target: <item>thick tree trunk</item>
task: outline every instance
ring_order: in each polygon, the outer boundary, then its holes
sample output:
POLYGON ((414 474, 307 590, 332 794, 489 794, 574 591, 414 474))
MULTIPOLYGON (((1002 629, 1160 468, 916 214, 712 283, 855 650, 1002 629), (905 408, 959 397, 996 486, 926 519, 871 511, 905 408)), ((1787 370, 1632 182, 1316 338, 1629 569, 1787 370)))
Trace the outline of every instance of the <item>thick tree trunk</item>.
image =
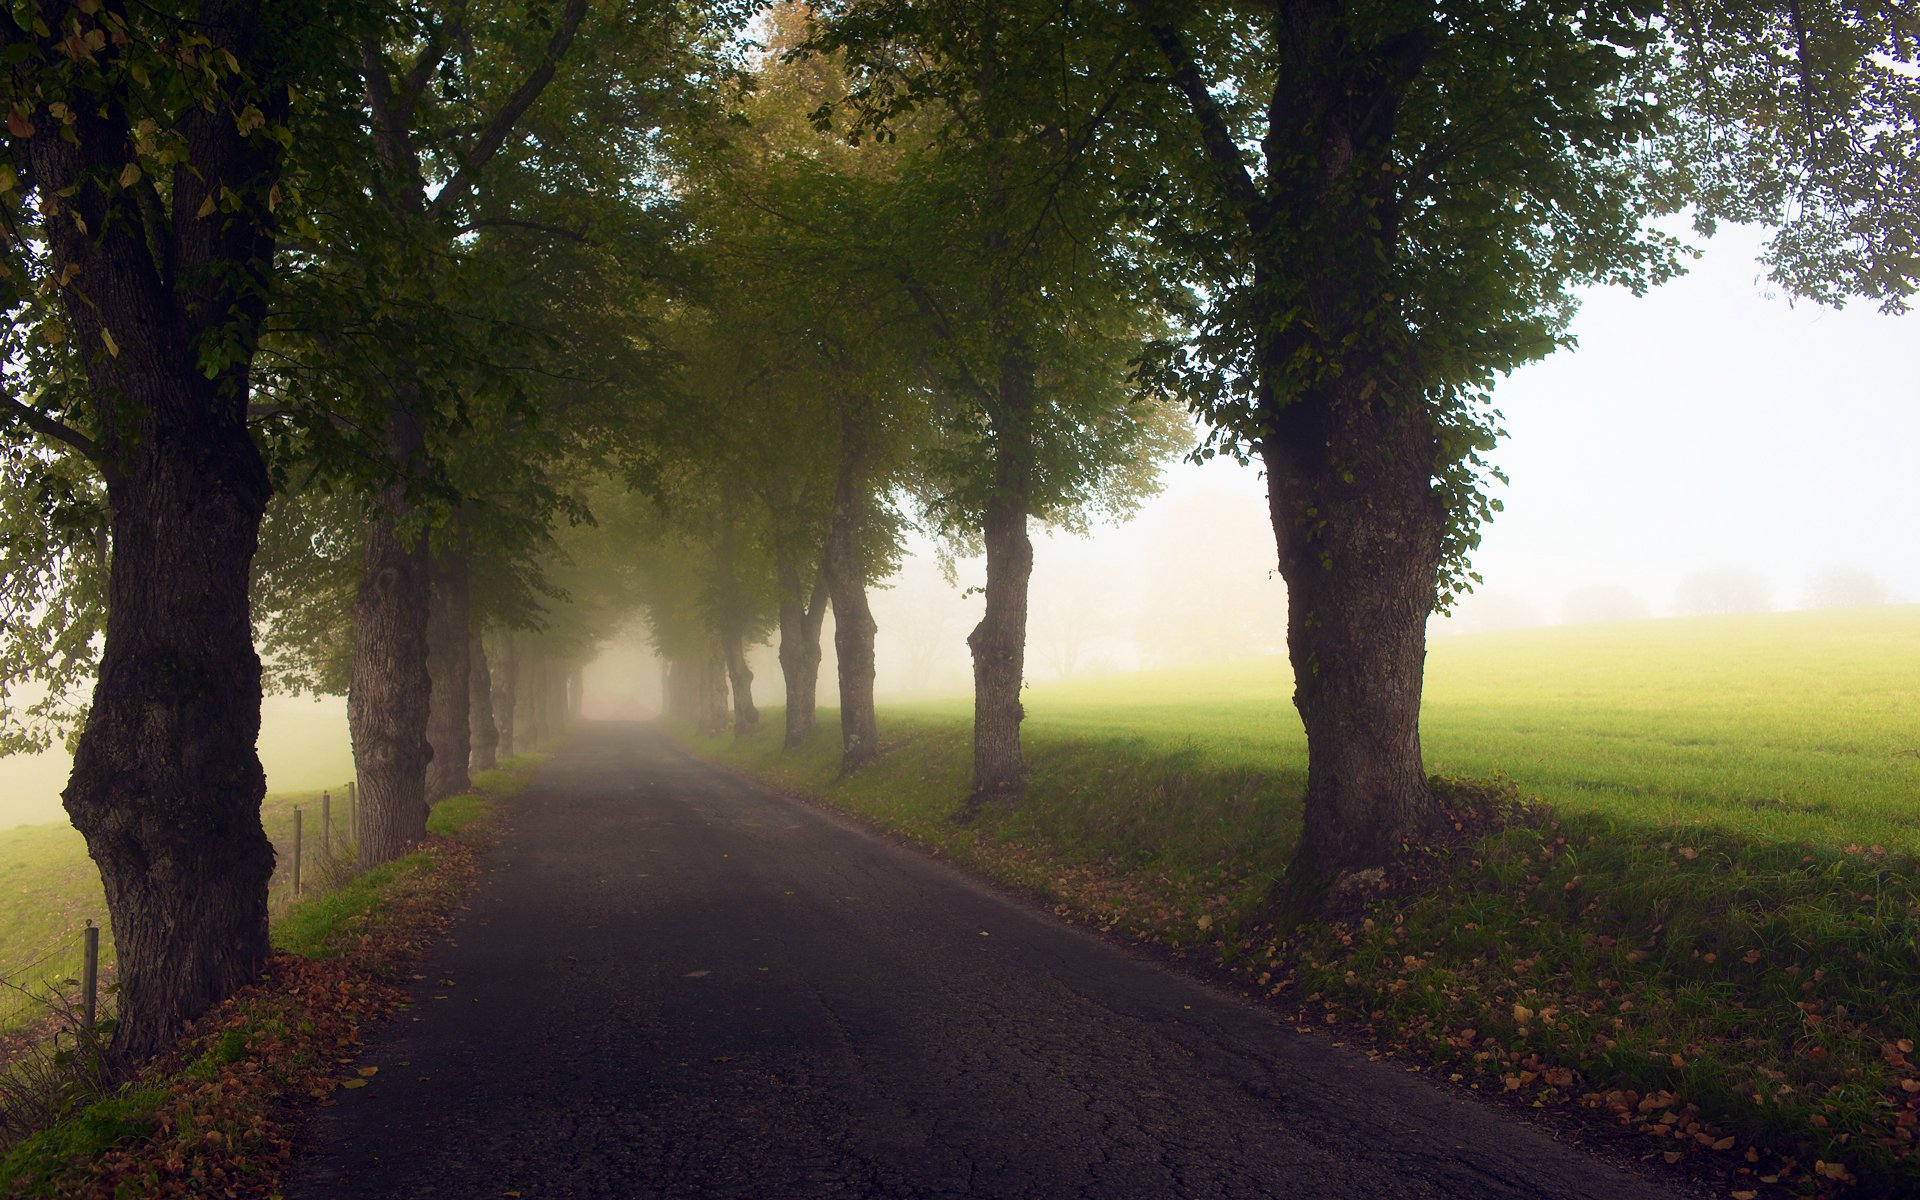
MULTIPOLYGON (((396 859, 425 837, 427 815, 426 776, 431 750, 426 737, 431 691, 428 662, 429 565, 425 534, 401 528, 409 508, 404 480, 382 487, 368 530, 363 575, 355 600, 355 640, 351 670, 348 711, 359 792, 357 836, 360 866, 369 867, 396 859)), ((425 446, 421 426, 403 404, 390 415, 389 451, 395 464, 416 463, 425 446)))
POLYGON ((731 718, 730 705, 730 690, 724 650, 717 646, 709 650, 704 659, 705 686, 704 691, 705 706, 702 719, 702 731, 710 734, 722 732, 728 727, 731 718))
POLYGON ((477 630, 471 636, 469 648, 469 677, 470 685, 469 718, 470 766, 473 771, 489 770, 497 766, 497 751, 500 739, 493 712, 491 671, 482 636, 477 630))
POLYGON ((262 676, 250 633, 249 568, 271 484, 246 426, 251 360, 271 289, 276 236, 268 198, 282 171, 281 144, 234 121, 244 107, 273 125, 287 115, 287 69, 264 5, 207 3, 197 6, 190 26, 210 60, 236 64, 232 76, 206 79, 207 103, 185 106, 167 130, 174 166, 129 181, 131 124, 146 110, 129 90, 126 25, 115 7, 65 5, 21 10, 9 32, 9 63, 62 64, 49 86, 18 88, 8 159, 45 220, 36 227, 8 219, 9 235, 44 241, 47 263, 61 267, 48 296, 61 304, 72 369, 85 369, 94 423, 91 437, 52 422, 28 424, 96 463, 105 480, 111 516, 106 621, 96 686, 63 801, 101 873, 118 959, 119 1001, 110 1054, 122 1066, 160 1051, 193 1018, 256 976, 267 953, 266 890, 274 858, 258 817, 265 779, 256 754, 262 676))
POLYGON ((468 767, 471 753, 471 634, 468 559, 462 551, 448 549, 431 557, 431 592, 427 630, 431 694, 427 735, 432 754, 427 775, 427 799, 430 804, 467 790, 471 785, 468 767))
POLYGON ((782 669, 786 700, 784 745, 790 749, 803 743, 815 730, 819 666, 822 659, 821 632, 826 611, 827 591, 825 572, 818 572, 809 596, 803 584, 798 569, 791 563, 780 564, 780 630, 779 659, 782 669))
POLYGON ((1029 587, 1034 559, 1024 506, 1016 501, 995 505, 987 515, 984 528, 987 563, 986 607, 982 619, 968 637, 975 683, 974 756, 974 801, 1017 798, 1023 790, 1025 773, 1019 729, 1025 713, 1021 703, 1029 587))
POLYGON ((864 493, 865 432, 856 413, 842 414, 843 448, 822 565, 836 621, 835 637, 843 750, 841 771, 851 771, 878 756, 879 746, 874 698, 876 624, 866 594, 867 567, 861 545, 861 527, 867 497, 864 493))
POLYGON ((1404 841, 1427 833, 1436 815, 1421 756, 1419 725, 1427 621, 1432 610, 1446 522, 1444 503, 1431 484, 1435 453, 1431 419, 1419 403, 1394 404, 1359 377, 1283 409, 1263 447, 1280 568, 1288 587, 1289 648, 1295 674, 1295 700, 1306 729, 1309 759, 1303 833, 1287 889, 1297 900, 1312 903, 1345 872, 1387 864, 1404 841))
POLYGON ((743 737, 756 731, 759 721, 759 714, 752 697, 751 688, 754 676, 747 662, 744 637, 739 631, 733 631, 724 639, 724 653, 732 700, 732 727, 736 736, 743 737))
POLYGON ((1033 552, 1027 528, 1032 464, 1032 418, 1036 401, 1033 365, 1022 356, 1008 353, 1000 363, 999 404, 995 413, 994 489, 983 524, 987 571, 984 616, 969 636, 975 686, 973 803, 1017 798, 1024 790, 1025 772, 1019 731, 1024 714, 1021 698, 1033 552))
POLYGON ((256 752, 262 676, 251 638, 247 575, 269 489, 264 468, 239 418, 213 420, 196 370, 184 381, 148 380, 153 392, 172 382, 181 394, 147 399, 148 406, 174 409, 144 432, 109 485, 112 536, 107 625, 92 707, 77 749, 64 803, 101 871, 119 966, 119 1013, 111 1050, 122 1062, 142 1059, 164 1048, 186 1022, 255 977, 268 952, 266 890, 275 859, 258 814, 266 783, 256 752))
POLYGON ((499 758, 511 758, 515 753, 516 722, 515 717, 518 667, 516 642, 512 630, 501 630, 496 641, 496 656, 491 673, 493 685, 492 709, 498 734, 496 753, 499 758))

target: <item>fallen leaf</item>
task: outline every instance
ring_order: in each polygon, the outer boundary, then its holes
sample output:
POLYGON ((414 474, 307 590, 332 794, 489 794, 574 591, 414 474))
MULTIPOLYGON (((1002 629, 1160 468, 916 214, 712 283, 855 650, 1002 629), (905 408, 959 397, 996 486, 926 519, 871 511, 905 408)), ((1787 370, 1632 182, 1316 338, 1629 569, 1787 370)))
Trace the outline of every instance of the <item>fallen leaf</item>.
POLYGON ((711 971, 707 969, 699 969, 687 973, 682 977, 687 978, 703 978, 710 975, 711 971))
POLYGON ((342 1081, 340 1086, 345 1089, 355 1089, 367 1087, 367 1080, 360 1078, 355 1078, 342 1081))
POLYGON ((380 1068, 376 1066, 364 1066, 359 1068, 357 1073, 362 1077, 369 1078, 377 1074, 380 1068))

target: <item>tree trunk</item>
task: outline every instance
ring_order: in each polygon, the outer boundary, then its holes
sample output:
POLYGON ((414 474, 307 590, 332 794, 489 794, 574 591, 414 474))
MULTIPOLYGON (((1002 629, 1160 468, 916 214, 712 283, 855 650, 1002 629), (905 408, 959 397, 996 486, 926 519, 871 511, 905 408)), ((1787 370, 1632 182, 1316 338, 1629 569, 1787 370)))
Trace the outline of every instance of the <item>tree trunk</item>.
POLYGON ((874 698, 876 624, 866 594, 867 567, 861 545, 861 529, 866 499, 863 478, 867 437, 858 414, 849 409, 842 416, 842 457, 836 480, 835 498, 826 539, 823 566, 836 623, 835 636, 843 749, 841 771, 851 771, 877 757, 879 746, 874 698))
POLYGON ((716 645, 707 652, 704 661, 706 707, 703 716, 703 731, 710 734, 722 732, 728 727, 731 718, 730 705, 730 689, 724 650, 716 645))
POLYGON ((584 664, 575 662, 571 667, 567 675, 567 715, 570 721, 577 720, 581 717, 584 709, 584 664))
POLYGON ((826 610, 827 589, 824 571, 817 573, 809 596, 796 566, 789 561, 780 564, 780 632, 779 657, 785 689, 785 746, 790 749, 803 743, 815 730, 819 665, 822 659, 821 632, 826 610))
POLYGON ((557 736, 565 732, 572 716, 571 694, 572 664, 549 657, 546 674, 549 691, 546 707, 549 718, 549 731, 551 736, 557 736))
POLYGON ((734 734, 738 737, 748 736, 757 728, 760 719, 751 694, 753 674, 748 666, 743 635, 735 630, 724 639, 724 655, 732 699, 732 723, 734 734))
POLYGON ((427 775, 426 795, 430 804, 465 791, 471 786, 469 771, 472 679, 469 652, 471 646, 469 565, 465 552, 450 549, 431 555, 431 592, 427 630, 431 695, 427 735, 432 754, 427 775))
POLYGON ((1019 730, 1024 716, 1021 696, 1033 551, 1027 529, 1032 460, 1032 420, 1035 403, 1034 367, 1024 356, 1008 352, 1000 362, 999 403, 994 414, 994 490, 982 523, 988 570, 983 618, 967 638, 973 661, 975 692, 973 802, 1016 799, 1024 790, 1025 774, 1019 730))
POLYGON ((118 960, 120 997, 111 1053, 125 1063, 163 1049, 187 1022, 255 977, 268 952, 266 891, 275 858, 258 816, 266 785, 256 750, 262 677, 251 638, 247 577, 269 491, 266 472, 235 408, 228 420, 215 419, 198 372, 188 368, 185 380, 148 379, 144 391, 179 388, 175 395, 143 397, 149 407, 173 409, 126 451, 109 489, 112 537, 107 623, 96 689, 63 801, 101 872, 118 960))
POLYGON ((536 639, 525 644, 520 655, 521 673, 521 707, 527 739, 526 749, 535 749, 546 740, 549 734, 546 706, 550 691, 546 678, 548 666, 545 653, 536 639))
POLYGON ((498 734, 497 754, 498 758, 510 758, 515 754, 517 671, 518 667, 515 638, 512 630, 502 629, 496 640, 497 660, 491 673, 493 684, 492 710, 498 734))
MULTIPOLYGON (((426 771, 432 752, 426 739, 431 687, 427 664, 429 568, 425 534, 402 528, 409 510, 404 479, 381 488, 367 536, 363 576, 354 602, 355 630, 348 712, 359 791, 357 840, 362 868, 393 861, 426 836, 426 771)), ((415 464, 425 449, 422 427, 403 403, 390 414, 389 453, 396 464, 415 464)))
POLYGON ((1395 404, 1358 373, 1281 410, 1263 447, 1280 568, 1288 588, 1289 651, 1295 674, 1295 701, 1306 729, 1309 761, 1303 832, 1286 890, 1299 901, 1313 904, 1347 871, 1385 865, 1405 840, 1428 833, 1436 812, 1420 754, 1419 722, 1426 635, 1446 525, 1445 505, 1431 484, 1435 450, 1431 418, 1418 402, 1395 404))
POLYGON ((477 630, 471 636, 469 648, 470 682, 469 717, 470 765, 472 771, 492 770, 497 764, 497 750, 500 739, 493 713, 491 672, 481 634, 477 630))
POLYGON ((111 514, 106 620, 96 687, 63 800, 101 873, 119 966, 119 1009, 109 1053, 122 1066, 162 1050, 188 1022, 256 976, 267 954, 266 890, 274 856, 258 816, 265 785, 256 749, 262 676, 252 637, 248 571, 271 487, 246 423, 251 361, 271 290, 276 233, 268 199, 282 172, 281 144, 235 123, 244 106, 273 125, 287 115, 287 59, 277 53, 264 5, 204 4, 191 24, 209 59, 235 64, 231 77, 208 79, 206 104, 186 106, 167 131, 169 149, 182 151, 166 174, 130 180, 123 174, 141 102, 129 92, 125 24, 113 7, 57 6, 7 36, 16 117, 7 156, 45 220, 37 229, 8 217, 7 234, 43 241, 48 263, 64 265, 54 286, 75 368, 84 368, 95 425, 92 438, 47 419, 52 435, 102 470, 111 514), (44 90, 31 82, 58 61, 59 76, 44 90))

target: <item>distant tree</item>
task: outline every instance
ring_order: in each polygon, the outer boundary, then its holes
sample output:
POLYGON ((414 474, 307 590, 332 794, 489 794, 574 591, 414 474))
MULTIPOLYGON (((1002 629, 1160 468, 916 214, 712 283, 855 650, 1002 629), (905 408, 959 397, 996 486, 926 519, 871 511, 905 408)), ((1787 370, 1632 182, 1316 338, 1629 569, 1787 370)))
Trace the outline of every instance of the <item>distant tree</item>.
POLYGON ((1875 575, 1860 568, 1836 565, 1824 568, 1811 578, 1801 600, 1801 607, 1808 609, 1847 608, 1881 605, 1891 602, 1891 593, 1885 582, 1875 575))
POLYGON ((1691 572, 1683 578, 1676 592, 1674 610, 1677 615, 1686 616, 1765 612, 1773 609, 1772 590, 1764 577, 1748 569, 1726 566, 1691 572))
POLYGON ((1563 613, 1563 622, 1567 624, 1583 624, 1646 619, 1651 614, 1647 606, 1633 591, 1619 585, 1600 584, 1583 587, 1569 595, 1563 613))
POLYGON ((882 0, 876 3, 818 4, 814 49, 844 54, 852 88, 835 111, 851 139, 899 139, 904 118, 925 139, 903 147, 876 249, 922 318, 926 386, 936 403, 936 437, 918 457, 923 512, 933 528, 986 556, 985 612, 967 640, 974 659, 973 802, 1018 797, 1026 782, 1020 732, 1033 549, 1028 526, 1035 520, 1072 525, 1102 512, 1126 513, 1157 486, 1158 464, 1186 446, 1184 423, 1143 389, 1134 367, 1144 343, 1165 332, 1162 298, 1125 204, 1093 165, 1134 70, 1088 9, 882 0))

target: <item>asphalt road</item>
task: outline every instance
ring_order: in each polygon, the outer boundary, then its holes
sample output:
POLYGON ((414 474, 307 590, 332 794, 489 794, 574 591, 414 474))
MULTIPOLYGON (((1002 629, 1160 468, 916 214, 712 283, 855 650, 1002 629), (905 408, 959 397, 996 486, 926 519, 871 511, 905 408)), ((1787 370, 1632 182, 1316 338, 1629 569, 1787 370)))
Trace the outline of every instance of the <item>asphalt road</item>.
POLYGON ((287 1200, 710 1197, 1529 1197, 1657 1198, 1671 1194, 1391 1063, 1377 1063, 995 894, 915 852, 689 759, 644 726, 591 726, 512 803, 512 828, 490 860, 472 910, 422 969, 416 1005, 381 1032, 363 1059, 380 1073, 316 1117, 288 1178, 287 1200))

